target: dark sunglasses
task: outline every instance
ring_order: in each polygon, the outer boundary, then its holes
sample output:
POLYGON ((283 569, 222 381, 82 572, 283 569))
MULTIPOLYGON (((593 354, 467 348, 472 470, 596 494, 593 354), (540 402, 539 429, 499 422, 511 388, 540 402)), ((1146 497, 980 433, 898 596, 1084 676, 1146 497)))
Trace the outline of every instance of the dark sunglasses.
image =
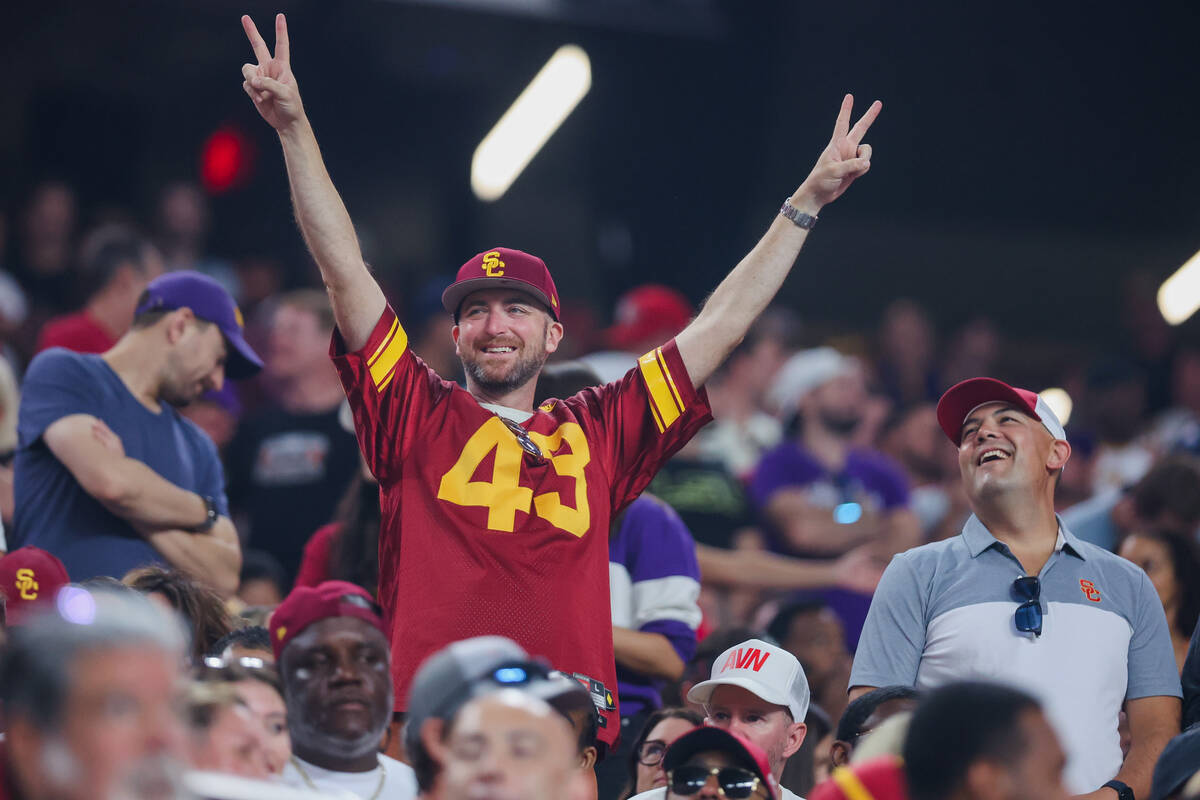
POLYGON ((751 797, 761 784, 760 778, 749 771, 738 767, 709 768, 698 765, 683 765, 671 771, 668 776, 670 789, 674 794, 687 796, 695 794, 702 789, 710 776, 715 775, 721 794, 730 800, 744 800, 751 797))
POLYGON ((528 433, 521 425, 507 418, 497 415, 498 417, 514 435, 520 445, 526 453, 532 456, 540 462, 545 460, 545 456, 537 444, 533 442, 528 433))
POLYGON ((1018 631, 1032 633, 1039 637, 1042 631, 1043 615, 1040 603, 1040 579, 1035 576, 1020 576, 1012 583, 1012 591, 1018 601, 1022 601, 1015 611, 1015 623, 1018 631))

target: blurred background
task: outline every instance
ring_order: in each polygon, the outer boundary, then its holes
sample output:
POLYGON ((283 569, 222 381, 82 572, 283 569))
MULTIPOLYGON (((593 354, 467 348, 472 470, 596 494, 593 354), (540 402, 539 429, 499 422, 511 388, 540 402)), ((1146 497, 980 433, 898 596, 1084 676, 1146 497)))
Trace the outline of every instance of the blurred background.
POLYGON ((698 303, 753 243, 826 142, 842 92, 854 92, 860 110, 877 97, 886 105, 870 137, 876 154, 871 175, 826 213, 781 298, 800 313, 813 340, 870 330, 896 296, 915 298, 947 334, 983 314, 1002 332, 1034 382, 1091 347, 1135 348, 1131 335, 1159 283, 1200 248, 1200 204, 1188 199, 1200 180, 1200 163, 1191 152, 1200 113, 1196 99, 1198 3, 826 3, 693 0, 348 0, 344 2, 46 2, 10 5, 0 37, 0 206, 5 209, 4 265, 20 272, 25 216, 39 183, 60 179, 74 192, 76 227, 122 217, 159 232, 168 225, 202 227, 204 255, 250 276, 279 271, 285 284, 311 283, 315 275, 292 221, 279 145, 240 89, 239 66, 251 56, 237 17, 250 12, 266 34, 275 10, 289 14, 295 72, 334 178, 346 199, 370 260, 399 305, 479 251, 499 243, 539 253, 550 263, 565 299, 581 303, 604 326, 620 293, 647 280, 668 283, 698 303), (592 89, 502 198, 483 203, 470 190, 470 160, 481 139, 549 57, 565 42, 580 45, 591 59, 592 89), (163 191, 179 180, 203 186, 202 205, 175 212, 209 219, 167 220, 163 191))

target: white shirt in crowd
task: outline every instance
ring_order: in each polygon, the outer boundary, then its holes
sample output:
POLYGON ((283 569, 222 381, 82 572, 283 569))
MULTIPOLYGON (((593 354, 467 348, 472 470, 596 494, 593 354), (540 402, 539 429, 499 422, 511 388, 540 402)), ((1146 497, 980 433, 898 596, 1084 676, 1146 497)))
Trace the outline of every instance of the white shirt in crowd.
POLYGON ((419 792, 414 771, 406 764, 380 753, 378 768, 365 772, 341 772, 325 769, 293 756, 293 760, 286 765, 280 780, 288 786, 319 791, 345 797, 355 797, 364 800, 414 800, 419 792))

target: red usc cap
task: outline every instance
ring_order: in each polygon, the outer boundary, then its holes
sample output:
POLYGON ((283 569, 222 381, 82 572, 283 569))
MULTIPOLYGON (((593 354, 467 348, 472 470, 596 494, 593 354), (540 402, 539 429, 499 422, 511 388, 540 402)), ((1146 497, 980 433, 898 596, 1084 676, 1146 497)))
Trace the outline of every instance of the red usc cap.
POLYGON ((61 588, 71 582, 65 567, 57 557, 48 552, 33 546, 25 546, 11 552, 0 558, 0 589, 6 597, 7 621, 8 625, 19 625, 29 613, 50 602, 61 588))
POLYGON ((555 320, 559 320, 560 307, 557 290, 547 267, 542 259, 522 251, 508 248, 498 247, 478 254, 461 266, 454 282, 442 294, 442 306, 457 318, 459 307, 467 295, 475 291, 492 288, 512 288, 528 293, 545 305, 555 320))
POLYGON ((868 760, 862 763, 834 769, 830 778, 813 789, 809 795, 809 800, 907 800, 908 794, 902 761, 898 756, 888 755, 868 760))
POLYGON ((345 581, 326 581, 314 587, 301 587, 293 590, 275 610, 269 619, 269 630, 273 651, 277 661, 288 643, 311 624, 328 618, 347 617, 361 619, 369 623, 386 636, 388 635, 381 611, 370 594, 363 588, 345 581))
POLYGON ((966 417, 979 406, 993 402, 1007 403, 1040 421, 1056 440, 1067 440, 1064 427, 1047 403, 1036 393, 1026 389, 1016 388, 996 379, 978 376, 961 382, 948 389, 938 402, 936 414, 939 423, 946 436, 957 446, 961 444, 961 433, 966 417))
POLYGON ((647 284, 632 289, 619 299, 615 311, 615 324, 607 330, 605 336, 610 346, 619 349, 626 349, 651 336, 665 340, 676 335, 684 329, 693 315, 691 304, 683 294, 669 287, 656 284, 647 284))

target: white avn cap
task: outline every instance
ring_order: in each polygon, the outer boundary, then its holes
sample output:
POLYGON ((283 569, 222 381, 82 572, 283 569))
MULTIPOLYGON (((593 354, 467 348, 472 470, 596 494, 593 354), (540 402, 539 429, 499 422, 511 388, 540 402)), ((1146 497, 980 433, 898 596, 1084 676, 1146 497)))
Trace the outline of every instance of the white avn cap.
POLYGON ((795 722, 804 722, 809 706, 810 692, 804 671, 795 656, 782 648, 757 639, 750 639, 726 650, 714 661, 710 680, 699 683, 692 687, 687 696, 688 701, 707 706, 715 689, 722 685, 738 686, 750 692, 766 702, 788 708, 795 722))

